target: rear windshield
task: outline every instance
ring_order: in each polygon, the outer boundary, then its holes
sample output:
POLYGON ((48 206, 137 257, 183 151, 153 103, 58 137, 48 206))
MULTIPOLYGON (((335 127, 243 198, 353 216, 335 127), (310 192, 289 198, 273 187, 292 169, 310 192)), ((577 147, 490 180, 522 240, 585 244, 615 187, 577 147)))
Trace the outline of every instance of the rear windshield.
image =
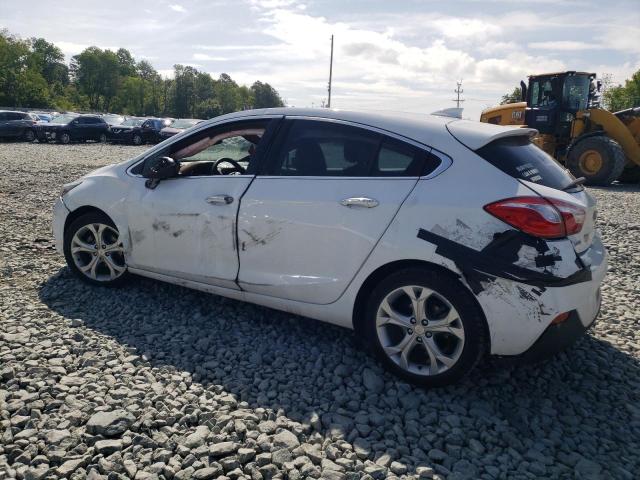
POLYGON ((573 176, 544 151, 531 142, 527 136, 516 136, 499 139, 477 150, 477 154, 497 168, 514 178, 535 183, 555 189, 562 190, 575 180, 573 176))

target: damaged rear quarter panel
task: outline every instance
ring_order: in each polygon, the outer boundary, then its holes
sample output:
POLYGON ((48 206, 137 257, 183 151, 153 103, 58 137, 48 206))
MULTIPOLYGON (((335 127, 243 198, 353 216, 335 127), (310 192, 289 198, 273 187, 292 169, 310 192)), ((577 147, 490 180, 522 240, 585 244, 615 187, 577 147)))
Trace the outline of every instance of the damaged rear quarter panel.
MULTIPOLYGON (((485 168, 487 163, 456 142, 444 147, 436 147, 448 153, 453 159, 453 165, 438 177, 419 182, 388 229, 356 280, 356 284, 377 268, 399 259, 411 259, 425 261, 445 267, 460 278, 470 291, 476 290, 475 295, 486 316, 491 336, 491 353, 505 355, 522 353, 531 345, 559 312, 553 295, 534 286, 488 276, 477 279, 478 285, 472 287, 461 268, 454 260, 436 252, 437 246, 418 237, 420 228, 477 251, 487 248, 506 232, 514 231, 511 227, 484 211, 483 206, 499 199, 532 194, 530 189, 496 169, 485 168), (461 185, 460 178, 469 178, 468 183, 461 185)), ((576 255, 570 242, 565 239, 530 250, 523 245, 509 252, 513 263, 543 275, 550 274, 567 277, 579 269, 574 261, 576 255), (572 258, 568 263, 564 258, 572 258)))

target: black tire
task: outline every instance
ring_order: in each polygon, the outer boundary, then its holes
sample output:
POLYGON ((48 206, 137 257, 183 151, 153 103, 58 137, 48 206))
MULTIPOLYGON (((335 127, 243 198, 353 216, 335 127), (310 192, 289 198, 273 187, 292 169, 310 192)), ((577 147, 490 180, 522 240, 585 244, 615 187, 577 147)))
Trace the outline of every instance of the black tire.
POLYGON ((35 132, 31 129, 28 129, 24 131, 23 137, 26 142, 33 142, 36 138, 35 132))
POLYGON ((619 175, 618 181, 622 183, 640 183, 640 166, 636 165, 632 165, 634 166, 629 166, 625 168, 620 176, 619 175))
POLYGON ((618 142, 604 135, 598 135, 585 138, 577 142, 571 149, 567 158, 567 167, 575 177, 586 177, 586 185, 591 185, 608 186, 620 177, 624 169, 626 162, 624 151, 618 142), (600 158, 598 166, 589 168, 588 161, 590 154, 600 158))
POLYGON ((448 276, 423 268, 408 268, 393 273, 378 284, 369 296, 366 307, 363 328, 365 339, 385 368, 392 373, 409 382, 425 387, 438 387, 453 384, 471 372, 488 351, 488 333, 484 316, 473 296, 463 284, 452 276, 448 276), (442 373, 419 375, 404 369, 386 354, 378 334, 376 324, 377 313, 382 301, 391 293, 398 289, 410 285, 425 287, 433 291, 439 296, 444 298, 457 310, 464 332, 464 344, 457 360, 442 373))
POLYGON ((71 137, 69 133, 67 132, 63 132, 59 135, 58 140, 58 142, 62 144, 69 144, 71 141, 71 137))
POLYGON ((89 212, 80 216, 71 223, 65 231, 63 247, 65 259, 70 270, 79 278, 88 284, 112 287, 118 286, 126 282, 130 274, 127 270, 115 279, 111 280, 106 279, 100 280, 96 280, 91 278, 85 274, 79 269, 74 260, 71 250, 72 239, 77 232, 84 227, 91 224, 102 224, 110 226, 117 232, 117 228, 108 216, 100 212, 89 212))
POLYGON ((137 146, 142 145, 143 141, 142 137, 140 135, 136 134, 132 137, 132 143, 137 146))
POLYGON ((102 133, 98 138, 98 142, 101 143, 106 143, 107 141, 107 135, 104 133, 102 133))

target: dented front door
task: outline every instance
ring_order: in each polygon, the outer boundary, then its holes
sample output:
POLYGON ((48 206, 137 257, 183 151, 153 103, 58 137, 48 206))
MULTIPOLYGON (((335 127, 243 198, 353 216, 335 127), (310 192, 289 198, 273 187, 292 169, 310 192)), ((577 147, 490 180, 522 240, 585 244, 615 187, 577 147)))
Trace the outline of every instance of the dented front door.
POLYGON ((240 197, 252 180, 253 175, 229 175, 225 176, 187 177, 164 180, 153 190, 144 187, 144 179, 140 178, 138 188, 132 189, 127 205, 132 248, 127 260, 129 265, 133 267, 195 281, 230 288, 238 288, 235 282, 238 270, 238 256, 236 251, 235 228, 236 215, 240 197))

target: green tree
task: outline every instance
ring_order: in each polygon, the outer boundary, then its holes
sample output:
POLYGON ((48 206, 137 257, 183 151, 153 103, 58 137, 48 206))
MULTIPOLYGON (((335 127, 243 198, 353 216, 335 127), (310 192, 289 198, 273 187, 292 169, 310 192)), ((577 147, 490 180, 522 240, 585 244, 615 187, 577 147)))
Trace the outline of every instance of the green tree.
POLYGON ((513 91, 502 96, 500 103, 502 105, 506 104, 515 103, 522 101, 522 91, 520 87, 515 87, 513 91))
POLYGON ((254 108, 263 108, 280 107, 284 106, 284 103, 276 90, 272 86, 267 83, 263 83, 257 80, 251 87, 254 98, 254 108))
POLYGON ((624 85, 619 85, 606 90, 603 95, 604 104, 609 111, 617 111, 638 106, 640 106, 640 69, 633 74, 631 78, 626 80, 624 85))

